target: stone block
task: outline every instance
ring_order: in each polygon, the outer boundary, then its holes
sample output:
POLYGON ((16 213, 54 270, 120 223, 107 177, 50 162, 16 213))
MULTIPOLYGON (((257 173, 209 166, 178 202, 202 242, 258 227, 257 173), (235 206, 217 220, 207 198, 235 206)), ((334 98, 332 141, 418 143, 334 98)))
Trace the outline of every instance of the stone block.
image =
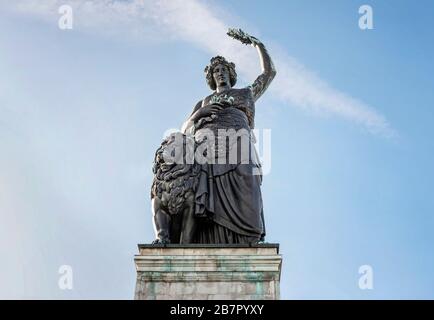
POLYGON ((135 262, 137 273, 137 278, 135 294, 135 299, 143 300, 158 299, 170 300, 175 299, 208 299, 233 300, 240 299, 244 300, 255 299, 279 299, 280 293, 279 289, 282 258, 279 254, 277 244, 244 245, 203 245, 199 244, 183 245, 174 245, 139 245, 139 254, 135 256, 135 262))

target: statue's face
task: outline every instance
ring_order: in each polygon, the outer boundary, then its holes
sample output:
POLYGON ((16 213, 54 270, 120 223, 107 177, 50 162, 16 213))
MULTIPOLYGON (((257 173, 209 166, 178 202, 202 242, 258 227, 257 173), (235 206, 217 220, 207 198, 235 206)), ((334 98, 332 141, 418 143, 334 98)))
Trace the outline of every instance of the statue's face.
POLYGON ((230 74, 228 69, 226 65, 221 64, 217 64, 213 69, 213 77, 217 87, 222 87, 228 85, 230 85, 230 74))

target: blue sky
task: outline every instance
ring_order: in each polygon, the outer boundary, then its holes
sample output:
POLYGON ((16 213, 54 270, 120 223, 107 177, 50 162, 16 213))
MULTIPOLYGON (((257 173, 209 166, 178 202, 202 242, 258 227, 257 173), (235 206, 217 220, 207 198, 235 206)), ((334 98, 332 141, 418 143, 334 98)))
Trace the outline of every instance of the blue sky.
POLYGON ((74 10, 74 29, 65 31, 57 28, 57 7, 69 1, 28 1, 0 1, 0 298, 103 298, 132 299, 134 290, 135 274, 133 259, 137 244, 153 241, 149 195, 153 154, 167 129, 179 127, 198 100, 209 94, 202 71, 212 55, 223 54, 239 66, 240 86, 249 84, 260 70, 255 50, 232 41, 219 31, 228 26, 241 27, 261 39, 268 47, 276 63, 278 75, 266 94, 257 102, 256 127, 272 129, 272 171, 264 177, 263 192, 268 242, 279 243, 283 257, 281 292, 283 299, 352 299, 434 298, 434 233, 433 106, 434 46, 430 40, 434 24, 434 4, 429 1, 290 1, 191 1, 187 11, 175 1, 144 1, 141 8, 136 1, 99 1, 85 9, 80 0, 69 2, 74 10), (362 31, 358 26, 358 8, 363 4, 371 4, 374 15, 374 29, 362 31), (358 267, 366 264, 373 267, 374 290, 359 290, 358 267), (62 264, 73 267, 74 290, 60 290, 58 269, 62 264))

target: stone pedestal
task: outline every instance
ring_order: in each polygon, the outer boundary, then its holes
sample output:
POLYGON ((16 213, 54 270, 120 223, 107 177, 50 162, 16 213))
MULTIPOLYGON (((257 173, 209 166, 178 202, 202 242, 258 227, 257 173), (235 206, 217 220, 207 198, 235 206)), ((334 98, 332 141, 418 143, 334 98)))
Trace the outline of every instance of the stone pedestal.
POLYGON ((278 253, 278 244, 263 244, 251 246, 247 245, 203 245, 199 244, 183 245, 171 244, 173 245, 139 245, 139 254, 135 256, 135 262, 137 273, 137 278, 135 294, 135 299, 144 300, 163 299, 167 300, 172 299, 188 300, 197 299, 207 300, 216 299, 246 300, 253 299, 279 299, 279 289, 282 258, 278 253))

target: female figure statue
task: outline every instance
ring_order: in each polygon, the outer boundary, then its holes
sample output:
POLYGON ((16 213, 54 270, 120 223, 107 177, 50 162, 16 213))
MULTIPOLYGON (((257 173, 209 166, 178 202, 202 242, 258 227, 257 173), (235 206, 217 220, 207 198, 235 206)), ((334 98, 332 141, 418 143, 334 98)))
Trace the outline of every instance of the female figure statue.
POLYGON ((206 80, 213 93, 198 102, 188 120, 184 123, 182 131, 187 134, 193 133, 196 139, 206 130, 213 132, 219 140, 222 132, 236 132, 236 139, 235 148, 231 143, 223 148, 219 145, 215 149, 215 157, 223 154, 227 161, 223 163, 215 161, 202 164, 199 180, 195 195, 195 208, 194 212, 197 224, 193 242, 200 243, 256 243, 264 240, 265 230, 261 190, 262 175, 260 173, 260 165, 253 144, 254 138, 251 131, 254 127, 255 103, 265 91, 275 76, 276 72, 271 59, 264 45, 256 38, 245 33, 241 30, 229 29, 228 35, 245 44, 250 44, 258 50, 262 72, 250 86, 243 88, 233 88, 236 83, 237 77, 234 63, 228 62, 224 57, 218 56, 212 58, 209 65, 205 68, 206 80), (247 136, 249 151, 247 156, 243 149, 242 143, 247 136), (229 153, 235 151, 237 157, 236 161, 228 161, 229 153))

